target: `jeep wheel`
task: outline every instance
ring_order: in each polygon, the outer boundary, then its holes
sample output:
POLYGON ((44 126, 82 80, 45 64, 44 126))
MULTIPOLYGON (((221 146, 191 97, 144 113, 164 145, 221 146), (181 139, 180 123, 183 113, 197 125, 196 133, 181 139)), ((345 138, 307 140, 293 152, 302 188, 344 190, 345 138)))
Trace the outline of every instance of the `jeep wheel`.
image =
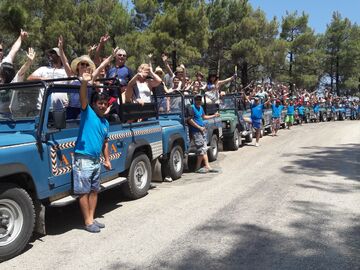
POLYGON ((208 148, 208 158, 209 162, 215 161, 217 159, 218 153, 218 138, 216 134, 213 134, 211 138, 209 150, 208 148))
POLYGON ((252 129, 251 129, 248 134, 247 136, 246 134, 245 141, 245 142, 250 143, 253 141, 253 133, 252 129))
POLYGON ((137 199, 142 197, 146 195, 148 191, 150 184, 152 175, 151 166, 149 159, 146 154, 142 153, 143 152, 139 152, 135 154, 129 169, 128 176, 128 181, 121 186, 125 196, 131 199, 137 199))
POLYGON ((32 200, 28 193, 23 189, 13 185, 6 185, 0 188, 0 262, 11 258, 19 254, 26 246, 33 232, 35 220, 35 212, 32 200))
POLYGON ((326 122, 327 120, 327 115, 323 113, 322 116, 322 122, 326 122))
POLYGON ((229 149, 233 151, 239 150, 237 149, 239 148, 241 141, 241 139, 237 128, 235 128, 233 135, 233 136, 229 142, 228 143, 229 149))
POLYGON ((169 176, 174 180, 179 179, 183 173, 184 165, 183 150, 181 146, 177 145, 175 145, 172 149, 170 153, 169 158, 164 162, 163 163, 161 167, 162 171, 162 176, 165 177, 169 176))

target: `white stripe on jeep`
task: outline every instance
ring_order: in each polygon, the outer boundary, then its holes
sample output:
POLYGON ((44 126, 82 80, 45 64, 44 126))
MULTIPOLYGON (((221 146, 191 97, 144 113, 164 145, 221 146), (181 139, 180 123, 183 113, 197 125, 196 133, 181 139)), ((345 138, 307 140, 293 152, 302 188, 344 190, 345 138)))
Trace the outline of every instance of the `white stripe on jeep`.
POLYGON ((17 147, 21 147, 31 145, 37 144, 34 142, 30 142, 32 143, 26 143, 13 145, 7 146, 2 146, 1 145, 0 150, 3 149, 13 148, 17 147))

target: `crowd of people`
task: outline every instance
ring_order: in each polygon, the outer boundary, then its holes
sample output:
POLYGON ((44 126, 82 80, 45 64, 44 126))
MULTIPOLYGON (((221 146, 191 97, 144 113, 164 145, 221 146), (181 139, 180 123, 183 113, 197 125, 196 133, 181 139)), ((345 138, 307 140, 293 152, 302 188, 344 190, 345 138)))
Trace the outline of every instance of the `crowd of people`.
MULTIPOLYGON (((293 86, 290 92, 288 85, 271 83, 251 84, 243 87, 236 84, 236 74, 221 81, 217 73, 209 73, 206 80, 203 72, 197 71, 192 78, 183 64, 174 68, 170 65, 168 57, 165 53, 161 55, 162 67, 158 66, 153 69, 152 63, 153 55, 148 55, 150 63, 144 63, 139 66, 135 74, 126 64, 127 54, 125 50, 120 48, 114 48, 111 54, 106 58, 101 57, 105 45, 110 38, 107 34, 101 37, 98 44, 90 47, 88 53, 69 61, 64 50, 64 38, 60 35, 57 46, 45 51, 49 65, 39 67, 24 79, 36 57, 35 51, 29 47, 27 51, 27 60, 19 70, 15 72, 14 61, 23 41, 28 37, 28 32, 21 30, 19 37, 12 46, 8 54, 4 57, 4 48, 0 43, 0 84, 28 81, 70 78, 60 82, 80 86, 80 93, 52 93, 51 98, 52 110, 62 110, 66 109, 67 119, 80 119, 79 134, 75 145, 73 166, 74 186, 74 193, 79 195, 79 201, 84 220, 86 230, 90 232, 99 232, 105 225, 93 219, 97 201, 97 194, 100 188, 100 155, 104 156, 104 165, 106 169, 111 169, 108 150, 108 138, 109 124, 105 117, 112 109, 116 109, 123 103, 137 103, 141 104, 150 103, 153 95, 164 95, 175 92, 180 92, 184 95, 193 95, 192 114, 188 121, 189 125, 190 136, 194 141, 199 154, 196 166, 196 173, 219 172, 210 166, 207 156, 207 148, 206 131, 203 120, 218 117, 219 113, 210 116, 205 114, 201 104, 205 97, 207 103, 220 104, 222 98, 228 91, 224 91, 224 86, 232 82, 234 91, 242 95, 244 103, 250 104, 251 116, 248 120, 256 131, 256 146, 259 146, 262 114, 266 107, 272 109, 272 135, 276 137, 280 124, 280 120, 282 109, 287 108, 286 122, 289 129, 294 121, 294 114, 296 109, 301 120, 304 113, 304 106, 313 106, 315 113, 319 113, 319 103, 333 104, 344 101, 334 96, 327 90, 320 97, 316 91, 310 93, 305 89, 297 89, 293 86), (105 87, 91 87, 96 85, 105 87)), ((36 108, 40 109, 44 93, 40 91, 36 108)), ((0 101, 0 113, 6 113, 6 104, 0 101)))

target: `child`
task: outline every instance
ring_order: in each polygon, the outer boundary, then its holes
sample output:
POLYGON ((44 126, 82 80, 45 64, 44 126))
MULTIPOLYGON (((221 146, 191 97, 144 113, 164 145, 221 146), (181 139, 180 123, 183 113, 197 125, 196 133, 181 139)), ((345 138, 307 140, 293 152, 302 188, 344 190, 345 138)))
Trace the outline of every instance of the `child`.
POLYGON ((97 195, 100 188, 100 168, 101 170, 100 156, 102 151, 105 160, 103 166, 110 171, 111 165, 109 158, 108 145, 108 138, 109 124, 104 115, 108 107, 109 96, 105 93, 94 92, 91 102, 91 107, 88 103, 87 93, 88 83, 92 78, 88 70, 80 79, 81 81, 80 91, 81 119, 78 137, 75 146, 73 168, 74 193, 79 195, 79 202, 85 224, 85 230, 92 233, 100 232, 100 228, 104 228, 105 225, 93 219, 97 202, 97 195))

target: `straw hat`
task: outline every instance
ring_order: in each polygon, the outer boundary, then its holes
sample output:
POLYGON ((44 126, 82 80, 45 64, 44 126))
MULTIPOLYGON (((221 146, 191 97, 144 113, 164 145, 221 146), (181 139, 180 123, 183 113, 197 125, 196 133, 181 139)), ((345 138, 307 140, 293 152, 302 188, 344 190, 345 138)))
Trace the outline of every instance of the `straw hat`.
POLYGON ((75 58, 71 63, 71 70, 76 74, 78 73, 77 68, 78 64, 82 62, 87 62, 92 70, 93 72, 96 68, 96 67, 94 63, 88 55, 82 55, 82 56, 75 58))

